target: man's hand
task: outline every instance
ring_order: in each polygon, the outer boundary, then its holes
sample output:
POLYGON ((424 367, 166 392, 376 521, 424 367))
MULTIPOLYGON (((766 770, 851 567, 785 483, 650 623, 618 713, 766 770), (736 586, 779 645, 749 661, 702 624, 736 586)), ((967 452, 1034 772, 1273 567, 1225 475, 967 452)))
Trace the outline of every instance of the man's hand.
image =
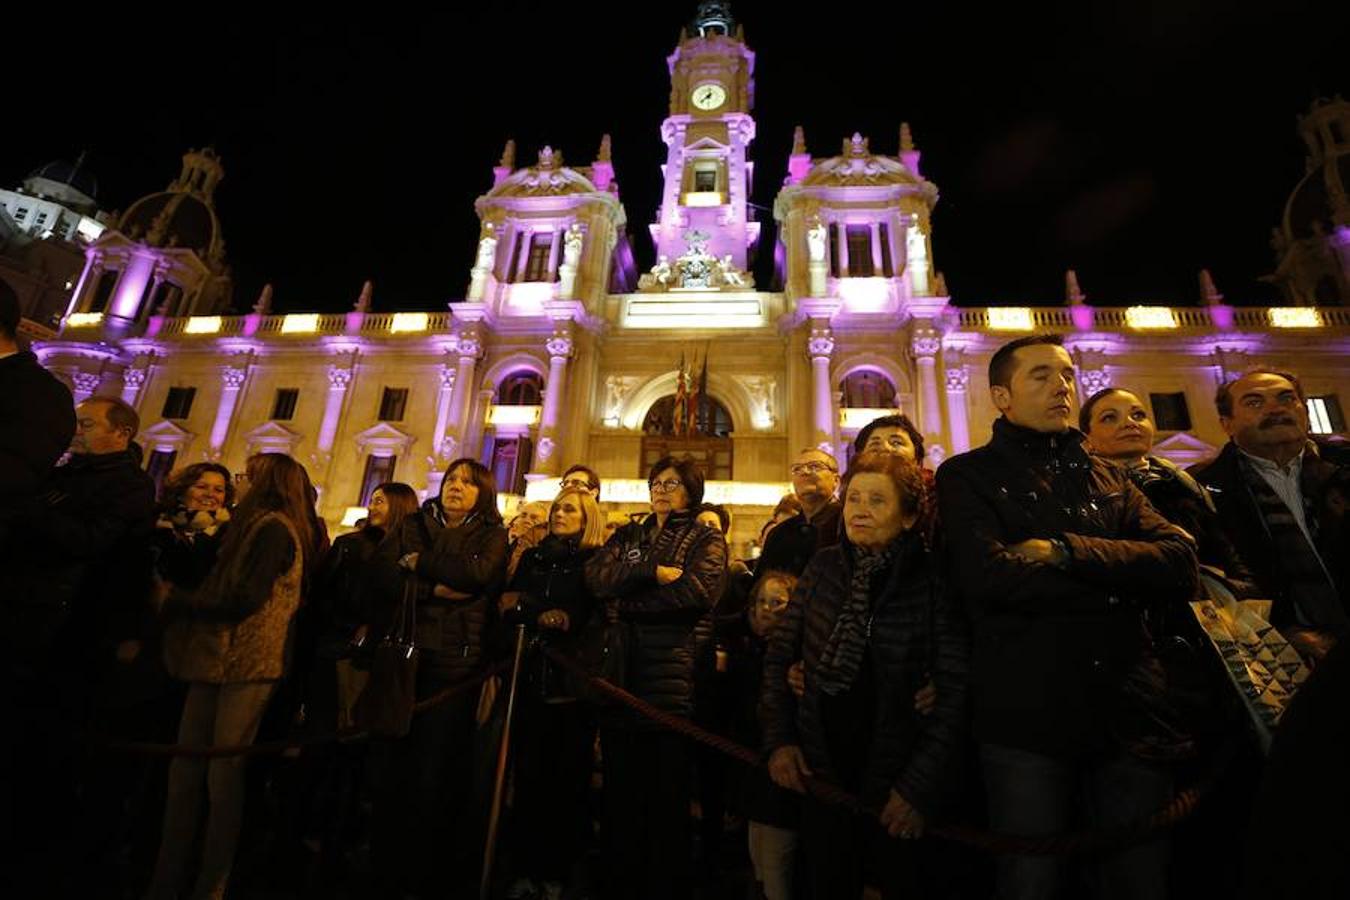
POLYGON ((570 630, 570 619, 566 611, 559 609, 551 609, 540 614, 538 621, 540 627, 564 631, 570 630))
POLYGON ((505 612, 516 607, 519 603, 521 593, 516 591, 502 593, 499 599, 499 611, 505 612))
POLYGON ((137 659, 141 652, 142 648, 142 642, 135 640, 128 640, 119 642, 115 650, 115 657, 118 662, 124 664, 131 664, 137 659))
POLYGON ((892 789, 887 802, 880 815, 880 822, 891 838, 900 837, 906 839, 920 838, 923 834, 925 826, 924 816, 915 809, 898 793, 892 789))
POLYGON ((408 571, 415 571, 419 556, 415 551, 404 555, 399 561, 400 566, 408 571))
POLYGON ((433 596, 444 599, 455 600, 463 600, 470 599, 473 595, 468 593, 457 591, 446 585, 440 584, 436 584, 433 590, 433 596))
POLYGON ((682 576, 683 572, 681 568, 670 566, 658 565, 656 568, 656 578, 659 585, 667 585, 676 581, 682 576))
POLYGON ((795 695, 799 698, 803 697, 805 692, 804 665, 804 661, 798 660, 789 667, 786 678, 789 687, 795 695))
POLYGON ((1029 562, 1061 567, 1068 563, 1068 558, 1061 543, 1045 539, 1030 539, 1005 547, 1007 551, 1029 562))
POLYGON ((938 696, 937 688, 931 679, 914 694, 914 710, 924 716, 929 715, 935 710, 938 696))
POLYGON ((807 765, 800 747, 796 745, 785 745, 774 750, 769 759, 768 766, 771 778, 779 786, 802 794, 806 793, 805 779, 813 774, 807 765))

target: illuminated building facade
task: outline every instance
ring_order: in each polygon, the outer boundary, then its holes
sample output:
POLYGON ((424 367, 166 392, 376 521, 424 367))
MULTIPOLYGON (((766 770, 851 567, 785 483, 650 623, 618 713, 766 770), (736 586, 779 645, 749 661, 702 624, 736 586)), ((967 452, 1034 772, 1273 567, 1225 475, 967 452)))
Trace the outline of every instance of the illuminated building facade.
POLYGON ((117 394, 141 409, 147 465, 156 473, 206 457, 238 469, 253 451, 286 451, 306 463, 321 491, 320 510, 335 526, 381 481, 395 479, 434 492, 449 460, 469 454, 491 466, 508 494, 548 497, 568 464, 585 461, 606 479, 604 499, 624 507, 646 503, 645 467, 665 452, 694 454, 710 472, 708 499, 742 511, 734 539, 743 545, 787 486, 786 466, 800 448, 819 445, 842 459, 861 425, 893 409, 910 414, 927 438, 930 465, 987 440, 994 417, 984 373, 993 349, 1014 336, 1040 330, 1062 333, 1078 367, 1081 399, 1107 385, 1125 386, 1149 400, 1161 433, 1160 453, 1184 464, 1207 456, 1225 440, 1211 398, 1219 382, 1258 362, 1286 366, 1302 374, 1321 430, 1344 431, 1339 397, 1350 398, 1350 309, 1338 306, 1240 307, 1227 305, 1207 274, 1200 275, 1201 303, 1124 308, 1091 306, 1070 271, 1063 301, 1034 308, 956 307, 939 270, 931 218, 939 189, 924 177, 916 138, 903 123, 889 141, 846 136, 833 156, 812 156, 799 127, 767 229, 751 205, 755 56, 722 4, 704 3, 668 60, 672 90, 661 134, 668 150, 650 265, 638 267, 607 136, 588 165, 570 165, 559 150, 544 146, 523 166, 509 141, 476 210, 483 227, 462 297, 435 313, 373 312, 367 290, 347 313, 272 315, 267 291, 249 315, 222 315, 230 280, 211 196, 224 171, 211 152, 189 153, 174 187, 141 201, 92 245, 60 337, 39 346, 46 365, 69 378, 77 397, 117 394), (778 291, 755 284, 751 269, 756 253, 773 253, 778 291))

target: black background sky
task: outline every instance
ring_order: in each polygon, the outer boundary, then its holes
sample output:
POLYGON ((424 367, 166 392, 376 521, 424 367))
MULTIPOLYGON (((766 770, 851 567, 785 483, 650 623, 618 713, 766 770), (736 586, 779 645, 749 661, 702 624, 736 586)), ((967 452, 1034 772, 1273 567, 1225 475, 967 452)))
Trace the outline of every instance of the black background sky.
MULTIPOLYGON (((547 142, 578 166, 590 163, 603 132, 612 133, 614 162, 640 266, 653 261, 646 224, 655 218, 664 150, 658 134, 670 91, 665 59, 697 5, 694 1, 602 3, 500 3, 461 10, 366 6, 294 21, 221 12, 214 21, 190 6, 140 21, 97 11, 54 22, 50 9, 6 10, 6 31, 63 38, 47 50, 28 40, 10 44, 0 179, 13 185, 40 163, 86 151, 106 208, 121 209, 176 177, 185 148, 213 143, 227 174, 217 195, 240 310, 272 281, 277 310, 345 310, 372 278, 376 309, 436 309, 464 292, 478 228, 472 200, 487 190, 505 139, 515 138, 522 166, 547 142)), ((1197 269, 1208 266, 1231 303, 1259 302, 1275 295, 1256 279, 1273 268, 1268 236, 1305 165, 1294 123, 1313 98, 1350 90, 1344 3, 1177 2, 921 7, 916 4, 732 4, 757 57, 753 195, 772 238, 771 202, 784 178, 793 125, 802 124, 813 156, 832 156, 853 130, 870 137, 873 152, 895 153, 900 121, 911 122, 927 177, 942 191, 934 221, 934 256, 959 304, 1060 303, 1065 268, 1076 268, 1089 301, 1107 306, 1139 301, 1195 302, 1197 269)), ((756 270, 765 285, 767 253, 756 270)))

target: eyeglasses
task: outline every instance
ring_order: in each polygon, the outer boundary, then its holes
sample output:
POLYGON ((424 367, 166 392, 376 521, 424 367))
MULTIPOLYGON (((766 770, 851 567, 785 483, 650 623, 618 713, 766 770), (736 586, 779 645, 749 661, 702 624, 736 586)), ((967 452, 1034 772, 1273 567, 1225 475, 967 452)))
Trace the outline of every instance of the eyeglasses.
POLYGON ((588 480, 579 478, 571 478, 560 481, 560 487, 565 490, 571 488, 579 489, 585 491, 590 491, 595 490, 595 485, 591 484, 588 480))
POLYGON ((798 476, 806 474, 810 474, 814 475, 824 471, 837 472, 837 469, 827 464, 819 462, 810 462, 806 463, 800 463, 791 465, 789 470, 791 475, 798 476))
POLYGON ((649 488, 652 493, 672 493, 682 486, 682 481, 678 479, 673 478, 662 481, 653 481, 649 483, 649 488))

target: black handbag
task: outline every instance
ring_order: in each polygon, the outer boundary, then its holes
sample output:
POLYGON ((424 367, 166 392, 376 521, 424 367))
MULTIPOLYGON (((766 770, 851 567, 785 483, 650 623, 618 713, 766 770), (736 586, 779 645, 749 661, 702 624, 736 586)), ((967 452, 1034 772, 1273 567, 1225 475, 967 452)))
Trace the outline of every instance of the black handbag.
POLYGON ((357 705, 356 718, 360 727, 377 737, 402 738, 410 731, 416 697, 418 649, 414 641, 417 590, 416 577, 407 573, 403 578, 402 598, 390 629, 371 651, 369 679, 357 705))

